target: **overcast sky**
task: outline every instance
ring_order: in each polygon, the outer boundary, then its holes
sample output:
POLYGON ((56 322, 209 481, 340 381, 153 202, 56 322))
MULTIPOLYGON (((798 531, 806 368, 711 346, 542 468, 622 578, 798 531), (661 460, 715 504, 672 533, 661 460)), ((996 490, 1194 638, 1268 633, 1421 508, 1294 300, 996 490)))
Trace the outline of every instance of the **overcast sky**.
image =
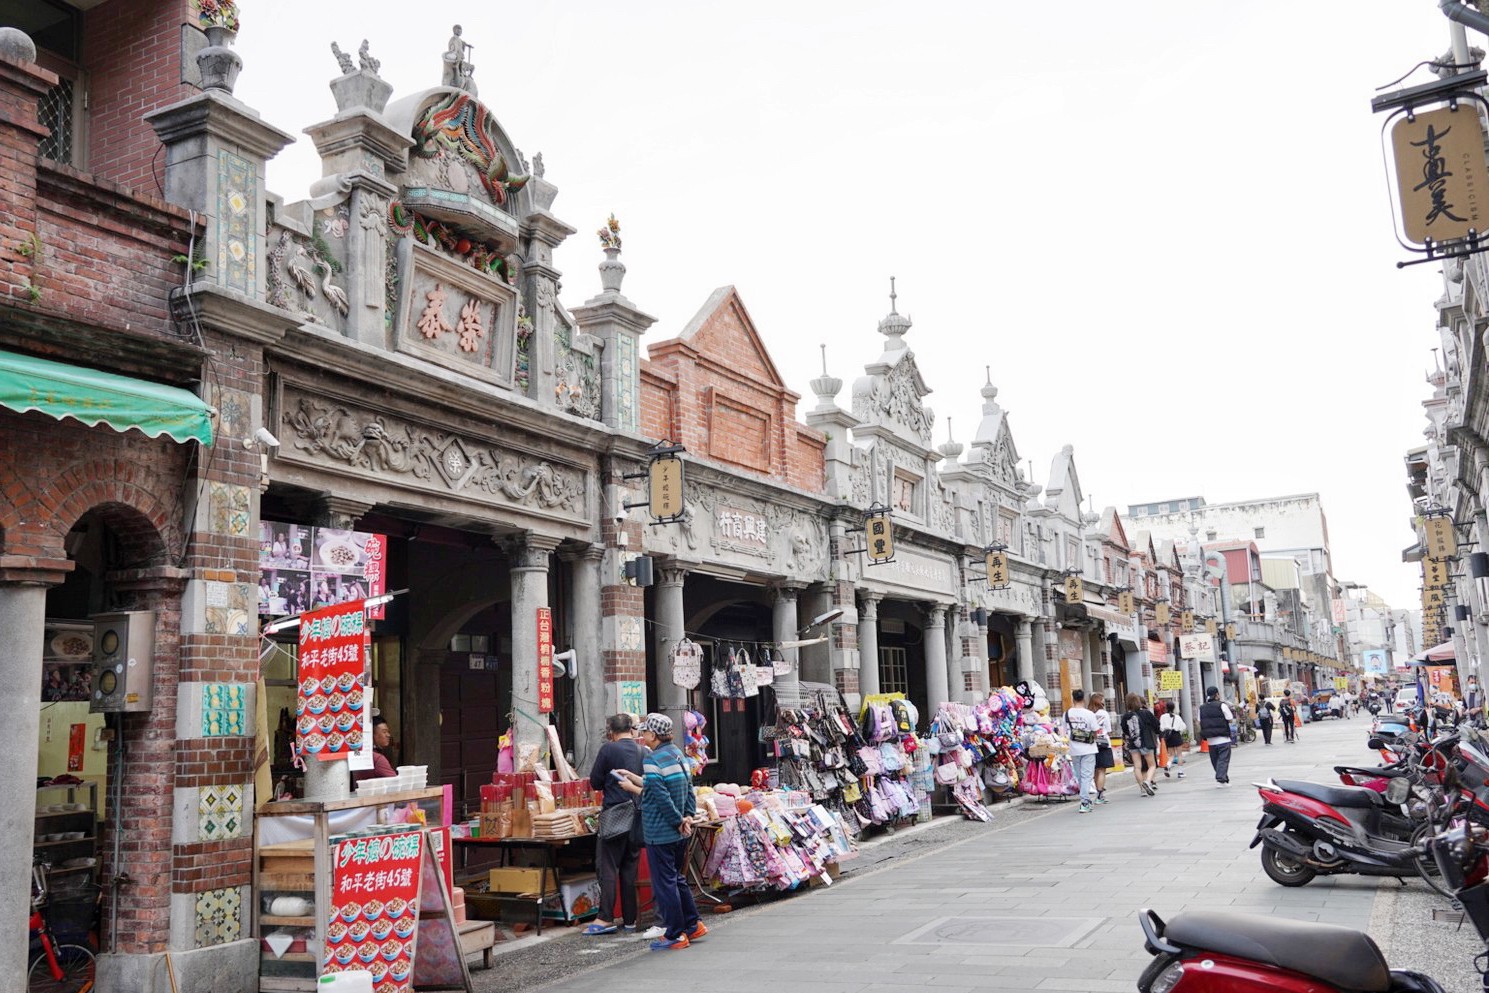
MULTIPOLYGON (((898 278, 899 310, 915 319, 907 340, 931 389, 936 441, 971 440, 988 365, 1020 453, 1043 486, 1059 446, 1072 443, 1081 482, 1097 508, 1200 494, 1212 503, 1318 491, 1328 515, 1337 577, 1371 586, 1395 606, 1417 606, 1418 571, 1399 562, 1412 539, 1402 454, 1421 443, 1440 274, 1434 265, 1398 270, 1373 91, 1449 48, 1448 24, 1432 0, 1161 2, 715 2, 409 3, 405 0, 241 0, 243 72, 236 95, 289 132, 333 116, 331 40, 350 52, 366 37, 397 97, 437 84, 452 23, 463 24, 482 98, 525 154, 543 153, 558 216, 580 230, 557 254, 570 307, 598 292, 596 229, 613 210, 623 227, 626 296, 659 319, 646 341, 675 336, 717 286, 734 284, 805 414, 825 342, 830 371, 850 383, 879 352, 890 275, 898 278)), ((270 189, 295 201, 321 170, 304 136, 270 165, 270 189)))

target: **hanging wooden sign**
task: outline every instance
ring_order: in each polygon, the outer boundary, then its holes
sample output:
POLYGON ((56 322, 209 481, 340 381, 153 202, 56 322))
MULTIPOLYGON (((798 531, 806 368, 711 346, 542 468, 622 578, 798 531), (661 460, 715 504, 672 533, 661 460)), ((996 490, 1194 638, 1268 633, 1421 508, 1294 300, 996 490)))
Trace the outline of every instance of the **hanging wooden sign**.
POLYGON ((1003 550, 989 550, 985 557, 985 563, 989 586, 993 589, 1007 589, 1010 584, 1009 566, 1007 553, 1003 550))
POLYGON ((1424 542, 1428 557, 1433 559, 1446 560, 1457 554, 1457 542, 1451 517, 1447 515, 1428 516, 1423 520, 1424 534, 1424 542))
POLYGON ((1130 591, 1124 591, 1118 594, 1118 612, 1126 615, 1130 615, 1135 612, 1135 595, 1130 591))
POLYGON ((1067 604, 1081 604, 1084 598, 1083 581, 1079 575, 1071 575, 1066 577, 1064 587, 1067 604))
POLYGON ((1166 601, 1159 601, 1155 606, 1155 624, 1161 627, 1169 625, 1171 621, 1171 611, 1170 604, 1166 601))
POLYGON ((870 564, 882 564, 891 561, 894 555, 894 539, 890 515, 887 509, 870 515, 866 518, 865 527, 868 559, 870 564))

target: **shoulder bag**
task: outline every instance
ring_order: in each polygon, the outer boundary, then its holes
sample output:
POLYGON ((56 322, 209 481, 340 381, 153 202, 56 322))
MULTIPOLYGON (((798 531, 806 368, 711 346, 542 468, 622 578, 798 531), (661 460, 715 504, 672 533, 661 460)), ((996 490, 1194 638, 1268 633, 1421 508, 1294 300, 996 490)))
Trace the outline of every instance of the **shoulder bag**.
POLYGON ((639 813, 636 802, 630 800, 601 809, 597 830, 600 838, 608 840, 630 833, 635 822, 639 821, 639 813))

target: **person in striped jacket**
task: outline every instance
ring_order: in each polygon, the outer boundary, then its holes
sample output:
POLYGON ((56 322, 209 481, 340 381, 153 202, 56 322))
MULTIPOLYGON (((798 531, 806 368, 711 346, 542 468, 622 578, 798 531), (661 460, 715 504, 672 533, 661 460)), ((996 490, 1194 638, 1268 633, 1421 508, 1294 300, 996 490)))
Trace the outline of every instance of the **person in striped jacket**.
POLYGON ((644 833, 654 898, 663 934, 651 943, 651 950, 680 950, 707 934, 685 875, 687 853, 697 811, 688 768, 681 750, 673 743, 673 722, 668 716, 652 712, 641 725, 641 742, 651 750, 644 760, 642 776, 623 770, 615 771, 628 791, 639 794, 644 833))

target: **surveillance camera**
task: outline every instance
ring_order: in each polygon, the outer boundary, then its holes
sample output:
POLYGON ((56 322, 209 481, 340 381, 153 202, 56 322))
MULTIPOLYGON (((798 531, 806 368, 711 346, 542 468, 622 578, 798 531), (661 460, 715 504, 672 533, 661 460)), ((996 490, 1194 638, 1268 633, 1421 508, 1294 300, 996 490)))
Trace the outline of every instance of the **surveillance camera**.
POLYGON ((258 427, 252 437, 244 440, 244 447, 250 449, 257 447, 276 450, 280 449, 280 441, 264 427, 258 427))

